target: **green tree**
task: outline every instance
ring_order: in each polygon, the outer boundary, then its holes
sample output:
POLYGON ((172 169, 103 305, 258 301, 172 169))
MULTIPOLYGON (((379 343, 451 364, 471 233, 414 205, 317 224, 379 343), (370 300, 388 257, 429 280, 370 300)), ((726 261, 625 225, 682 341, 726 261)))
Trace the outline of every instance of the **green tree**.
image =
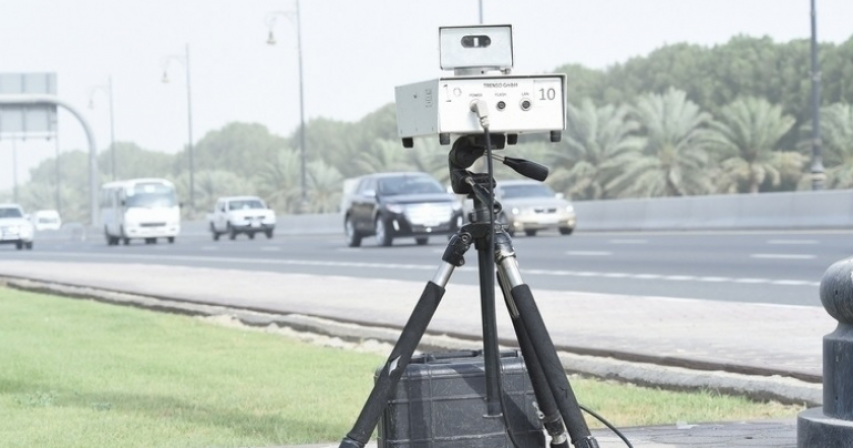
MULTIPOLYGON (((778 150, 780 141, 791 129, 795 122, 794 117, 783 114, 781 106, 771 104, 763 98, 746 97, 738 99, 722 108, 719 122, 713 123, 713 128, 719 132, 716 143, 721 154, 721 168, 728 177, 733 189, 740 191, 745 190, 751 193, 758 193, 760 187, 766 180, 773 186, 778 186, 782 178, 783 167, 789 165, 802 156, 794 151, 789 154, 778 150)), ((801 163, 794 171, 799 172, 802 167, 801 163)))
MULTIPOLYGON (((132 142, 115 142, 115 156, 116 173, 115 180, 120 180, 147 177, 171 177, 174 173, 175 155, 165 153, 142 148, 132 142)), ((98 166, 105 175, 101 179, 102 183, 114 180, 111 171, 112 165, 110 149, 108 148, 98 154, 98 166)))
POLYGON ((597 108, 591 100, 583 100, 579 108, 568 104, 567 111, 567 128, 559 145, 549 145, 550 153, 547 161, 553 170, 550 182, 555 189, 574 199, 601 199, 609 196, 606 187, 609 175, 603 167, 607 161, 627 151, 635 151, 640 149, 643 141, 635 135, 639 128, 639 124, 629 116, 631 110, 625 106, 608 105, 597 108))
MULTIPOLYGON (((249 178, 261 171, 268 161, 274 159, 281 148, 288 146, 286 140, 270 133, 266 126, 256 123, 250 123, 232 122, 217 130, 208 132, 194 147, 194 166, 197 171, 225 169, 245 178, 249 178)), ((188 169, 188 155, 185 148, 176 157, 175 161, 176 167, 175 172, 183 171, 188 169)))
POLYGON ((299 213, 301 206, 301 165, 299 152, 290 148, 279 150, 276 156, 264 164, 257 178, 258 191, 266 200, 271 207, 281 213, 299 213))
POLYGON ((309 187, 308 192, 309 200, 305 211, 309 213, 329 213, 338 212, 342 194, 342 187, 343 177, 337 169, 329 165, 322 160, 316 160, 307 165, 308 183, 309 187))
POLYGON ((195 201, 195 210, 191 210, 188 203, 189 195, 189 174, 186 170, 174 179, 179 197, 183 205, 182 210, 184 216, 188 219, 204 218, 208 212, 212 211, 217 199, 223 196, 256 195, 256 189, 251 181, 232 172, 223 170, 202 170, 194 173, 195 201))
POLYGON ((826 184, 829 188, 853 188, 853 105, 837 103, 821 110, 821 138, 823 145, 823 154, 827 177, 826 184))
MULTIPOLYGON (((65 222, 89 222, 90 195, 89 172, 89 151, 72 150, 60 153, 59 162, 60 191, 62 206, 60 211, 65 222)), ((33 193, 27 193, 26 206, 28 210, 34 210, 46 208, 53 208, 55 193, 47 194, 54 191, 56 179, 56 158, 50 158, 43 161, 30 170, 30 181, 26 184, 21 186, 22 191, 32 188, 33 193)), ((102 182, 109 178, 102 172, 97 174, 102 182)))
POLYGON ((618 197, 641 197, 678 196, 706 194, 714 190, 713 181, 713 159, 708 155, 714 133, 708 127, 712 117, 687 98, 685 92, 672 89, 665 94, 646 94, 638 100, 634 113, 642 126, 645 136, 641 150, 626 151, 604 163, 602 167, 612 173, 612 179, 604 186, 618 197))
POLYGON ((360 153, 354 161, 359 174, 384 172, 399 171, 408 171, 413 169, 413 165, 406 153, 407 149, 403 148, 399 142, 395 140, 381 139, 376 139, 368 149, 360 153))

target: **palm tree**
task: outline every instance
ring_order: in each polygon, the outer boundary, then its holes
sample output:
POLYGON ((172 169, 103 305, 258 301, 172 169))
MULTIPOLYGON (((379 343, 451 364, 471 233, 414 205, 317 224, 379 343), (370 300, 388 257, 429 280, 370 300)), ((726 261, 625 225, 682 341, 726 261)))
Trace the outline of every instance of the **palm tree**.
POLYGON ((561 191, 576 199, 601 199, 608 196, 607 185, 607 173, 602 168, 605 162, 627 151, 638 150, 642 141, 633 134, 639 129, 639 124, 629 117, 630 109, 625 106, 608 105, 597 108, 591 100, 585 99, 578 108, 569 104, 567 108, 567 126, 562 143, 550 149, 547 161, 554 171, 550 178, 550 182, 556 191, 561 191))
MULTIPOLYGON (((212 210, 218 198, 222 196, 243 195, 256 195, 256 188, 249 179, 244 178, 230 171, 220 170, 201 170, 194 175, 196 217, 212 210)), ((184 171, 176 180, 176 187, 180 193, 189 191, 189 179, 188 172, 184 171)), ((185 213, 189 214, 189 210, 185 208, 185 213)), ((186 193, 181 196, 187 197, 186 193)))
POLYGON ((406 149, 402 147, 399 142, 385 139, 376 139, 367 151, 360 153, 355 160, 355 164, 362 174, 395 171, 407 171, 413 169, 412 164, 406 160, 406 149))
POLYGON ((290 148, 280 150, 274 159, 266 162, 257 179, 257 183, 259 191, 273 208, 284 213, 299 213, 301 206, 301 160, 298 152, 290 148))
POLYGON ((404 152, 404 158, 407 162, 411 170, 426 172, 430 174, 442 183, 449 183, 448 154, 450 150, 451 146, 441 146, 438 141, 437 137, 419 139, 413 148, 408 149, 402 147, 400 141, 393 141, 399 150, 404 152))
POLYGON ((619 197, 647 197, 707 194, 713 190, 712 159, 709 155, 713 133, 708 127, 712 119, 708 113, 702 112, 696 104, 686 98, 686 92, 671 89, 664 94, 647 94, 640 97, 633 111, 641 125, 645 135, 641 150, 627 150, 605 162, 602 166, 612 177, 604 187, 619 197))
POLYGON ((309 203, 306 211, 310 213, 330 213, 337 212, 341 201, 343 175, 334 167, 330 166, 321 160, 316 160, 309 163, 307 167, 309 188, 308 194, 309 198, 309 203))
POLYGON ((827 186, 831 188, 853 188, 853 105, 837 103, 821 110, 822 126, 822 137, 824 161, 826 165, 827 186))
POLYGON ((801 155, 794 152, 782 152, 776 150, 780 141, 790 130, 795 122, 794 118, 784 115, 780 106, 773 105, 763 98, 739 98, 721 109, 721 121, 712 125, 718 132, 716 143, 721 154, 721 168, 727 175, 731 188, 739 190, 742 184, 749 193, 758 193, 760 187, 767 179, 774 187, 780 184, 784 170, 799 172, 802 167, 801 155))

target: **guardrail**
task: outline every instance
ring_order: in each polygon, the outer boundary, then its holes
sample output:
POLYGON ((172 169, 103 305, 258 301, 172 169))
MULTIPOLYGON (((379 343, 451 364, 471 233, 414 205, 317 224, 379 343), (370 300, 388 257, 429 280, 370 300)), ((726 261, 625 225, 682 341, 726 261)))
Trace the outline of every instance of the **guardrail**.
POLYGON ((774 193, 717 195, 669 198, 580 201, 574 203, 578 218, 578 231, 683 230, 812 229, 837 228, 853 228, 853 190, 813 191, 774 193))

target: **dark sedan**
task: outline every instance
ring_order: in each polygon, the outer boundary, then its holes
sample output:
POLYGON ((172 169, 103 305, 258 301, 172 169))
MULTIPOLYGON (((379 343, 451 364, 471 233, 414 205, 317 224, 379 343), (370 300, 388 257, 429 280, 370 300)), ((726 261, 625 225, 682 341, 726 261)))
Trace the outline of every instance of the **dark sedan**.
POLYGON ((435 235, 446 235, 456 232, 462 223, 461 205, 454 195, 447 193, 439 182, 428 174, 420 172, 399 172, 367 175, 358 178, 356 188, 345 198, 344 221, 347 244, 351 247, 359 247, 364 236, 374 236, 380 246, 391 246, 396 237, 414 237, 418 245, 428 244, 428 237, 435 235))

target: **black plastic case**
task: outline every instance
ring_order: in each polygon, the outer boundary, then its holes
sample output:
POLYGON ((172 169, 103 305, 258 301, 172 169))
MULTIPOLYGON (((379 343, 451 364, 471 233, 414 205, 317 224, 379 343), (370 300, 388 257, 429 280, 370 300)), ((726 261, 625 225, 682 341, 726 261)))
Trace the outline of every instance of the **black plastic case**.
MULTIPOLYGON (((481 350, 423 355, 413 357, 384 411, 379 423, 378 448, 489 448, 514 446, 506 433, 504 418, 486 417, 486 395, 484 361, 481 350)), ((546 442, 536 406, 534 393, 522 357, 518 351, 501 352, 502 378, 506 419, 520 447, 544 447, 546 442)))

